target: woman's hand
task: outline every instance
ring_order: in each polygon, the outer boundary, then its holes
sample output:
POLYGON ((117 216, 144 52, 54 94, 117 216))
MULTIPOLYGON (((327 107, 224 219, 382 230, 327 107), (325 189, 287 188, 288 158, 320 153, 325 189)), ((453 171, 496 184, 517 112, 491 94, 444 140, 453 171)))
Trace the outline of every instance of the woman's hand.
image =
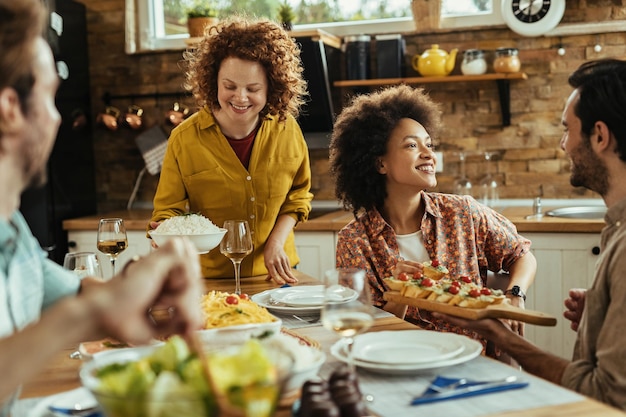
MULTIPOLYGON (((151 230, 155 230, 160 224, 162 222, 157 222, 153 221, 149 223, 150 225, 151 230)), ((150 239, 151 243, 151 247, 154 249, 156 249, 159 247, 153 239, 150 239)))
POLYGON ((396 277, 402 272, 406 273, 412 277, 415 272, 423 273, 423 267, 420 262, 412 261, 400 260, 396 265, 392 271, 393 276, 396 277))
MULTIPOLYGON (((513 332, 517 333, 521 336, 524 336, 524 331, 525 327, 523 322, 511 320, 505 320, 506 324, 510 327, 513 332)), ((508 299, 511 305, 521 308, 525 308, 525 303, 523 297, 511 296, 512 297, 507 296, 508 299)))
POLYGON ((571 321, 570 326, 572 330, 577 331, 579 326, 580 320, 582 316, 584 310, 586 293, 586 289, 575 288, 569 290, 569 298, 564 301, 564 304, 567 309, 563 314, 565 318, 571 321))
POLYGON ((264 253, 264 262, 268 272, 268 276, 265 281, 273 280, 278 284, 282 285, 286 283, 297 283, 298 281, 292 271, 289 259, 283 248, 283 245, 272 239, 268 239, 265 246, 264 253))

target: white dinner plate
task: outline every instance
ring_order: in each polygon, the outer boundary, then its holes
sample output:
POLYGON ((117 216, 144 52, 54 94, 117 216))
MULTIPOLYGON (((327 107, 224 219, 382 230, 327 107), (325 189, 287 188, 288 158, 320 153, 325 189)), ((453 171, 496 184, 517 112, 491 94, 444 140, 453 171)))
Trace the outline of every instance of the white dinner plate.
MULTIPOLYGON (((292 307, 311 307, 315 306, 322 307, 325 297, 323 285, 304 285, 298 286, 280 288, 273 290, 270 294, 270 300, 274 303, 278 303, 292 307)), ((332 300, 339 303, 349 301, 357 296, 355 291, 351 289, 337 286, 337 290, 329 293, 333 296, 332 300)))
POLYGON ((83 387, 80 387, 72 390, 63 392, 43 398, 43 399, 35 404, 28 413, 28 417, 42 417, 61 416, 61 414, 50 411, 49 407, 52 405, 58 407, 62 407, 67 408, 72 407, 77 403, 84 407, 89 407, 97 404, 97 401, 87 388, 83 387))
MULTIPOLYGON (((383 374, 403 375, 414 374, 429 370, 451 366, 466 362, 480 355, 483 348, 482 344, 477 341, 465 336, 453 334, 461 341, 463 348, 457 355, 443 360, 418 363, 391 364, 370 362, 361 360, 354 358, 354 365, 360 368, 373 372, 383 374)), ((329 351, 334 357, 343 362, 348 362, 346 351, 346 342, 342 339, 334 344, 329 351)), ((386 331, 371 333, 378 335, 381 339, 395 337, 392 333, 407 332, 424 332, 437 333, 432 331, 422 330, 408 330, 404 331, 386 331)), ((355 338, 355 346, 357 340, 364 335, 360 335, 355 338)))
POLYGON ((296 307, 280 304, 272 304, 272 301, 270 297, 272 292, 278 289, 271 290, 268 290, 252 295, 250 299, 259 305, 266 308, 271 312, 276 314, 299 315, 312 315, 321 311, 322 305, 306 306, 296 307))
POLYGON ((353 358, 365 362, 394 365, 401 365, 443 361, 459 354, 464 348, 464 344, 457 334, 427 331, 395 331, 381 336, 379 332, 362 334, 356 339, 353 348, 353 358))

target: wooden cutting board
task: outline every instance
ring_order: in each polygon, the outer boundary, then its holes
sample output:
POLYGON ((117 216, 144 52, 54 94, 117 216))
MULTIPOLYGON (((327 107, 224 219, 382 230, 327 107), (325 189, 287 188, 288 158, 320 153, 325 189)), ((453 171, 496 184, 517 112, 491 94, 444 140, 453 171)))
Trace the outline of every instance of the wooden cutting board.
POLYGON ((438 302, 423 299, 404 297, 397 291, 389 291, 384 294, 385 300, 417 307, 425 310, 447 314, 453 316, 474 320, 486 318, 508 319, 520 321, 531 324, 545 326, 555 326, 557 322, 556 318, 548 314, 537 311, 524 309, 505 303, 491 305, 485 308, 476 309, 460 307, 438 302))

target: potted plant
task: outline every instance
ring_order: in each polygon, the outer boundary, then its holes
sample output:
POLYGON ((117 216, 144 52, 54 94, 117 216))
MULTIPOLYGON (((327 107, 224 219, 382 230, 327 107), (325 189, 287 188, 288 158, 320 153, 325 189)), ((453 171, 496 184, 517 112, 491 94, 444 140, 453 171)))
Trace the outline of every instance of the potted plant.
POLYGON ((218 21, 217 10, 211 1, 197 1, 192 7, 187 10, 187 23, 190 37, 199 37, 203 36, 205 27, 215 25, 218 21))
POLYGON ((287 0, 283 0, 283 2, 279 5, 278 12, 278 19, 283 28, 288 31, 292 30, 293 22, 296 17, 292 7, 287 0))

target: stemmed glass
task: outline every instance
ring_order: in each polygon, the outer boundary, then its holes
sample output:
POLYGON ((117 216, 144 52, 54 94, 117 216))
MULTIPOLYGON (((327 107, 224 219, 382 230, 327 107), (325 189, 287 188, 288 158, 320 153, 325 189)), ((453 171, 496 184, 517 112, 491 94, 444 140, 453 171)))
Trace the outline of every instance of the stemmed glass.
POLYGON ((220 252, 231 260, 234 266, 235 278, 235 294, 241 294, 240 281, 240 266, 243 259, 252 252, 253 246, 249 225, 247 221, 243 220, 228 220, 224 222, 223 228, 227 230, 226 234, 220 243, 220 252))
POLYGON ((454 193, 460 195, 472 195, 472 183, 466 175, 466 168, 465 164, 466 158, 466 152, 458 152, 460 163, 460 176, 455 180, 454 187, 454 193))
POLYGON ((72 253, 67 253, 64 258, 63 267, 81 278, 88 276, 100 278, 103 278, 102 269, 98 261, 96 254, 92 252, 76 252, 72 253))
POLYGON ((499 196, 498 183, 495 176, 491 173, 491 165, 492 157, 498 153, 495 152, 485 152, 484 155, 486 162, 486 170, 487 174, 482 178, 480 185, 480 199, 483 204, 493 208, 498 204, 499 196))
POLYGON ((112 272, 112 276, 115 276, 115 262, 118 255, 128 247, 128 241, 126 231, 123 219, 119 218, 106 218, 100 220, 98 228, 97 241, 97 249, 101 252, 109 256, 111 262, 112 272))
POLYGON ((365 271, 360 269, 346 268, 327 271, 325 275, 324 290, 324 302, 321 314, 321 321, 325 328, 340 335, 345 342, 347 350, 348 365, 351 371, 354 370, 352 354, 352 346, 356 335, 365 331, 373 324, 374 319, 370 291, 365 271))

